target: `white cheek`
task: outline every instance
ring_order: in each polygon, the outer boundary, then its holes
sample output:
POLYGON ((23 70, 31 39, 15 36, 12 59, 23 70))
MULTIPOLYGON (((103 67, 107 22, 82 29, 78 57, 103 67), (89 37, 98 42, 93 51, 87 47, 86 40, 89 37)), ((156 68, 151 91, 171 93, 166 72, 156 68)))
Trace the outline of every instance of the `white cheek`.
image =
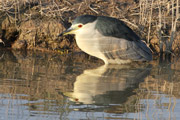
POLYGON ((83 36, 87 38, 88 37, 90 37, 91 38, 93 33, 95 33, 95 28, 96 22, 92 22, 94 23, 88 23, 84 25, 76 31, 76 34, 79 36, 83 37, 83 36))
POLYGON ((84 30, 85 32, 84 27, 81 28, 79 28, 79 29, 75 31, 77 35, 82 34, 84 34, 84 30))

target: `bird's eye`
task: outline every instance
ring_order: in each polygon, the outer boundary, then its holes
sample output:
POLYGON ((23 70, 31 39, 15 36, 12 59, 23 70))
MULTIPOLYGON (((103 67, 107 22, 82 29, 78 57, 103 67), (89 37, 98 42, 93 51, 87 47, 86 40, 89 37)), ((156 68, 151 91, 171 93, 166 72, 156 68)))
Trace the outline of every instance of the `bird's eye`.
POLYGON ((84 25, 81 24, 77 26, 79 27, 80 28, 84 25))

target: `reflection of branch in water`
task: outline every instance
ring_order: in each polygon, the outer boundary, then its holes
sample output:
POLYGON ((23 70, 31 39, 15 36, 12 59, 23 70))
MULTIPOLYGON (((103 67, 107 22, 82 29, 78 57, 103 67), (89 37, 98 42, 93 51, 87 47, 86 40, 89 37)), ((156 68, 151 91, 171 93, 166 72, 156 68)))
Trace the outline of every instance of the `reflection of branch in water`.
MULTIPOLYGON (((158 65, 153 67, 153 71, 151 72, 151 76, 142 83, 141 84, 139 88, 144 90, 139 92, 139 96, 141 99, 141 104, 143 104, 147 107, 144 110, 146 114, 147 119, 153 118, 156 119, 163 119, 167 118, 172 119, 176 119, 176 115, 175 117, 174 112, 175 105, 177 107, 176 103, 176 99, 180 98, 179 97, 179 66, 180 66, 179 62, 180 61, 175 58, 172 58, 174 59, 170 61, 168 60, 159 61, 159 63, 158 65)), ((143 115, 142 111, 141 114, 139 111, 139 114, 143 115)))
POLYGON ((80 75, 76 78, 76 82, 74 84, 74 90, 73 92, 63 93, 68 96, 72 99, 77 102, 81 102, 85 104, 94 104, 92 103, 99 104, 117 104, 125 102, 130 95, 134 94, 132 90, 136 88, 139 83, 143 81, 146 76, 150 74, 151 67, 136 67, 132 68, 131 66, 126 65, 122 66, 112 65, 104 65, 95 69, 86 70, 80 75))
POLYGON ((0 60, 10 61, 15 62, 17 62, 17 60, 15 56, 14 55, 11 50, 5 49, 1 49, 0 52, 0 60))
POLYGON ((0 61, 4 56, 4 51, 3 53, 0 57, 0 61))

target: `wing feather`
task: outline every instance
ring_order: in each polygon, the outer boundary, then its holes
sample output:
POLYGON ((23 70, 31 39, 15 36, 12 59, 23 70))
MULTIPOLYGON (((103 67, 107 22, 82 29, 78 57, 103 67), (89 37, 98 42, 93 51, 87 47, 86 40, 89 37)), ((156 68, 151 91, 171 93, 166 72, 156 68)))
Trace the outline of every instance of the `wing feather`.
POLYGON ((100 16, 97 18, 97 22, 95 27, 101 36, 100 38, 99 36, 99 41, 100 49, 108 59, 117 59, 117 58, 126 60, 127 59, 142 61, 144 61, 148 60, 148 61, 152 60, 152 55, 151 51, 135 32, 130 28, 123 22, 115 18, 107 17, 103 16, 100 16))
POLYGON ((122 21, 118 20, 119 19, 104 16, 100 16, 97 18, 97 22, 95 27, 101 34, 105 36, 109 36, 113 37, 127 39, 125 40, 132 41, 139 41, 140 39, 138 35, 122 21))
POLYGON ((124 39, 119 38, 107 37, 102 38, 104 39, 99 40, 99 48, 102 53, 109 59, 119 59, 126 60, 131 59, 129 60, 144 61, 148 61, 152 60, 152 57, 151 52, 147 46, 146 46, 144 42, 140 41, 128 41, 124 39))

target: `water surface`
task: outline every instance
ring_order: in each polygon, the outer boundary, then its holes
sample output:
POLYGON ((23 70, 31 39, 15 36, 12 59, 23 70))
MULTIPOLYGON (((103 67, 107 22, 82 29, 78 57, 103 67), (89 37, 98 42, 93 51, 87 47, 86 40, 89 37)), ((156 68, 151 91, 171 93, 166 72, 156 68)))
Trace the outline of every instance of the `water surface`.
POLYGON ((0 53, 0 120, 77 120, 81 119, 86 120, 102 120, 106 119, 111 120, 117 119, 136 120, 176 120, 180 119, 179 110, 180 112, 180 60, 176 59, 169 61, 155 60, 149 63, 134 63, 130 65, 103 65, 99 60, 93 59, 85 55, 78 54, 72 55, 64 55, 64 56, 53 53, 31 52, 25 52, 1 50, 0 53))

